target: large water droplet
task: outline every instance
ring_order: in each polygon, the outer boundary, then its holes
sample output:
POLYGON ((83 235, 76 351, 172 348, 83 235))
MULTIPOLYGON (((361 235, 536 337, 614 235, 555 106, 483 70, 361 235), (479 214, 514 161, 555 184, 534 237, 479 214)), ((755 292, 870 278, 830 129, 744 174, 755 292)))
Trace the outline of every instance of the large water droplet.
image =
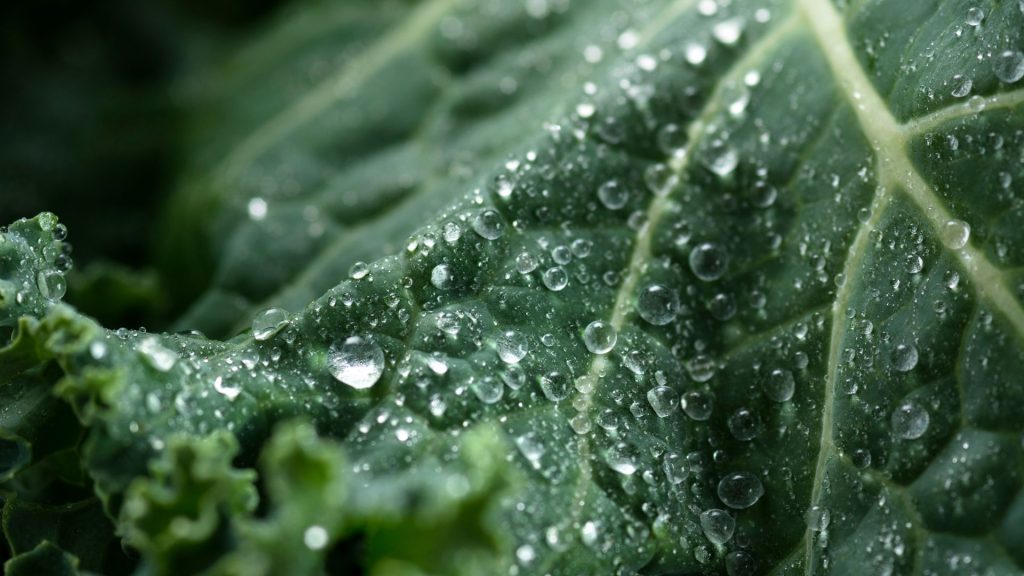
POLYGON ((636 472, 637 468, 636 456, 632 447, 624 442, 619 442, 612 446, 605 454, 605 460, 609 467, 617 472, 626 476, 630 476, 636 472))
POLYGON ((735 528, 735 520, 727 511, 719 509, 711 509, 705 511, 700 514, 700 523, 702 530, 707 538, 714 544, 719 546, 724 544, 732 538, 735 528))
POLYGON ((597 190, 597 199, 600 200, 604 207, 610 210, 617 210, 626 205, 630 198, 630 192, 617 180, 608 180, 602 184, 597 190))
POLYGON ((603 321, 593 321, 584 329, 583 339, 584 343, 588 350, 592 353, 601 355, 606 354, 614 348, 617 340, 617 333, 614 327, 603 321))
POLYGON ((61 272, 54 270, 48 270, 46 271, 41 271, 37 274, 36 283, 41 295, 48 300, 53 301, 58 301, 66 294, 67 284, 64 276, 61 272))
POLYGON ((471 389, 481 402, 488 404, 493 404, 497 402, 502 398, 504 387, 502 381, 496 377, 491 375, 486 375, 479 378, 475 378, 470 384, 471 389))
POLYGON ((679 304, 679 298, 675 291, 658 284, 651 284, 641 290, 637 300, 637 311, 644 320, 654 325, 661 326, 672 322, 678 314, 679 304))
POLYGON ((1009 84, 1015 83, 1024 77, 1024 52, 1012 50, 1007 50, 994 57, 993 66, 993 70, 996 76, 1003 82, 1009 84))
POLYGON ((270 308, 256 315, 252 323, 252 333, 255 340, 260 341, 266 341, 282 330, 288 323, 288 312, 279 308, 270 308))
POLYGON ((365 389, 373 386, 379 379, 383 372, 385 360, 383 351, 379 345, 369 337, 351 336, 341 343, 332 345, 328 355, 328 368, 332 376, 343 383, 356 389, 365 389))
POLYGON ((528 340, 526 336, 518 332, 510 330, 503 333, 496 339, 496 346, 497 352, 501 360, 508 364, 515 364, 522 360, 529 352, 529 347, 528 340))
POLYGON ((713 403, 710 396, 698 391, 691 391, 683 394, 680 403, 683 410, 690 419, 697 421, 704 421, 709 418, 713 409, 713 403))
POLYGON ((894 369, 900 372, 908 372, 914 369, 918 362, 918 352, 916 347, 912 344, 899 344, 893 348, 891 356, 891 363, 894 369))
POLYGON ((678 396, 674 390, 667 386, 656 386, 647 391, 647 399, 652 408, 661 419, 670 416, 679 409, 679 405, 678 396))
POLYGON ((720 500, 729 507, 735 509, 744 509, 752 506, 764 495, 764 489, 760 480, 751 473, 743 471, 729 473, 720 481, 717 487, 717 493, 720 500))
POLYGON ((571 391, 571 385, 570 378, 561 372, 556 371, 552 371, 540 377, 540 385, 543 392, 548 399, 555 402, 558 402, 568 397, 571 391))
POLYGON ((962 249, 967 243, 970 236, 970 227, 968 223, 962 220, 956 219, 951 219, 944 224, 941 230, 941 237, 944 244, 951 249, 962 249))
POLYGON ((898 406, 893 412, 891 416, 891 425, 893 433, 898 437, 905 440, 913 440, 919 438, 927 431, 930 421, 930 417, 928 412, 925 408, 913 401, 905 401, 898 406))
POLYGON ((795 389, 795 380, 792 373, 788 370, 780 369, 776 368, 771 371, 763 383, 763 389, 767 397, 776 402, 787 402, 793 397, 795 389))
POLYGON ((432 285, 436 288, 443 290, 451 288, 453 282, 452 273, 448 264, 437 264, 432 270, 430 280, 432 285))
POLYGON ((692 271, 699 279, 709 282, 719 279, 725 274, 728 264, 728 257, 724 249, 715 243, 705 242, 694 247, 689 256, 689 264, 692 271))
POLYGON ((500 238, 504 232, 505 224, 501 216, 496 210, 490 209, 485 209, 478 214, 473 220, 472 225, 474 231, 482 237, 488 240, 494 240, 500 238))
POLYGON ((562 267, 555 266, 548 269, 542 274, 542 281, 549 290, 556 291, 560 291, 564 289, 568 283, 568 275, 562 267))

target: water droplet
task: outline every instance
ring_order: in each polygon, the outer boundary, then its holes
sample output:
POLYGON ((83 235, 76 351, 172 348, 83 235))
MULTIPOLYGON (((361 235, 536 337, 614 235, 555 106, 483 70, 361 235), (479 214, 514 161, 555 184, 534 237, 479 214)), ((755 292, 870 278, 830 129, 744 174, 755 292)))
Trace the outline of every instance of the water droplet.
POLYGON ((581 541, 588 546, 593 546, 597 541, 599 533, 599 530, 596 522, 592 521, 588 521, 583 524, 580 531, 581 533, 581 541))
POLYGON ((689 265, 694 274, 700 279, 707 282, 714 281, 722 277, 726 272, 728 265, 728 257, 724 250, 716 243, 705 242, 694 247, 689 256, 689 265))
POLYGON ((496 340, 496 346, 497 352, 501 360, 508 364, 515 364, 521 361, 527 354, 529 350, 528 341, 525 335, 515 331, 510 331, 503 332, 496 340))
POLYGON ((67 286, 66 281, 63 274, 55 270, 48 270, 46 271, 41 271, 37 274, 36 283, 41 295, 48 300, 53 301, 58 301, 65 295, 67 286))
POLYGON ((235 399, 241 392, 241 387, 236 385, 232 385, 225 383, 224 377, 218 375, 213 382, 213 387, 216 392, 226 397, 229 401, 235 399))
POLYGON ((454 222, 449 222, 445 224, 443 231, 443 236, 447 243, 456 243, 461 237, 461 228, 454 222))
POLYGON ((660 197, 668 195, 679 183, 679 177, 670 167, 663 163, 654 163, 646 168, 644 175, 644 180, 647 187, 653 194, 660 197))
POLYGON ((437 264, 432 270, 430 280, 432 285, 437 288, 443 290, 449 289, 452 285, 452 274, 450 268, 447 264, 437 264))
POLYGON ((710 417, 713 407, 713 403, 710 396, 698 391, 691 391, 683 394, 680 401, 681 407, 685 414, 691 419, 697 421, 705 421, 710 417))
POLYGON ((496 210, 490 209, 484 209, 473 219, 472 226, 475 232, 482 237, 488 240, 494 240, 500 238, 504 232, 505 224, 501 216, 496 210))
POLYGON ((349 274, 350 278, 355 279, 361 279, 365 277, 369 272, 369 268, 366 263, 361 261, 357 261, 350 266, 349 274))
POLYGON ((737 440, 744 441, 749 441, 761 434, 761 423, 759 418, 747 408, 740 408, 728 417, 727 422, 727 426, 732 434, 737 440))
POLYGON ((732 46, 736 44, 742 35, 744 27, 744 21, 740 18, 732 18, 716 23, 712 29, 712 34, 717 41, 726 46, 732 46))
POLYGON ((601 355, 606 354, 614 348, 617 340, 617 333, 614 327, 603 321, 593 321, 584 329, 583 340, 585 345, 591 353, 601 355))
POLYGON ((543 392, 548 399, 555 402, 559 402, 568 397, 571 391, 571 383, 569 377, 562 373, 557 371, 552 371, 540 377, 540 385, 543 392))
POLYGON ((967 243, 969 239, 971 230, 969 224, 962 220, 956 219, 951 219, 944 224, 941 231, 941 235, 942 241, 948 248, 956 250, 963 248, 967 243))
POLYGON ((496 377, 489 375, 474 379, 470 384, 471 389, 480 401, 486 404, 493 404, 499 401, 503 395, 504 387, 501 380, 496 377))
POLYGON ((616 180, 609 180, 600 186, 597 192, 598 198, 605 207, 611 210, 616 210, 620 209, 627 203, 629 196, 628 190, 616 180))
POLYGON ((730 295, 723 293, 719 293, 712 297, 708 304, 708 310, 714 318, 720 321, 726 321, 732 318, 736 312, 736 307, 734 299, 730 295))
POLYGON ((810 531, 821 532, 826 530, 830 522, 830 513, 828 509, 817 505, 813 505, 807 510, 804 517, 806 525, 810 531))
POLYGON ((383 351, 379 345, 369 337, 351 336, 341 343, 332 345, 328 354, 328 368, 333 377, 343 383, 356 389, 365 389, 373 386, 379 379, 383 373, 385 360, 383 351))
POLYGON ((729 507, 735 509, 744 509, 752 506, 764 495, 764 489, 760 480, 751 473, 743 471, 729 473, 720 481, 717 487, 717 493, 720 500, 729 507))
POLYGON ((327 531, 321 526, 317 525, 314 525, 307 528, 303 535, 303 541, 306 547, 312 550, 321 550, 327 545, 329 538, 327 531))
POLYGON ((516 549, 516 556, 519 562, 524 565, 528 565, 534 561, 536 557, 536 553, 533 547, 528 544, 523 544, 516 549))
POLYGON ((674 390, 667 386, 655 386, 648 391, 646 396, 649 403, 659 418, 664 418, 670 416, 679 409, 678 396, 674 390))
POLYGON ((899 344, 893 348, 891 356, 891 363, 894 369, 900 372, 908 372, 914 369, 918 362, 919 356, 916 347, 912 344, 899 344))
POLYGON ((717 156, 710 161, 708 168, 715 174, 722 178, 725 178, 732 174, 738 165, 739 159, 738 155, 735 150, 730 148, 724 150, 717 156))
POLYGON ((516 364, 506 366, 503 370, 500 371, 499 375, 503 381, 510 389, 517 390, 522 387, 526 380, 526 375, 524 370, 516 364))
POLYGON ((700 514, 700 523, 702 530, 707 538, 715 545, 720 546, 726 543, 732 538, 735 528, 735 520, 727 511, 719 509, 711 509, 705 511, 700 514))
POLYGON ((572 259, 572 252, 566 245, 560 245, 551 250, 552 260, 559 265, 566 265, 570 263, 572 259))
POLYGON ((538 468, 540 459, 543 455, 545 451, 545 446, 541 443, 533 432, 529 432, 518 437, 514 440, 517 447, 521 454, 531 463, 534 468, 538 468))
POLYGON ((645 321, 657 326, 665 325, 673 321, 678 314, 679 300, 676 292, 658 284, 651 284, 642 289, 638 297, 636 306, 639 314, 645 321))
POLYGON ((970 94, 973 87, 973 82, 971 78, 960 74, 953 75, 951 96, 958 98, 962 98, 967 96, 970 94))
POLYGON ((528 274, 534 271, 538 267, 539 263, 536 257, 529 253, 524 251, 517 256, 515 263, 517 271, 521 274, 528 274))
POLYGON ((707 50, 705 46, 699 43, 693 42, 687 44, 684 50, 684 58, 686 62, 693 66, 699 66, 707 59, 707 50))
POLYGON ((282 330, 288 323, 288 312, 279 308, 270 308, 258 314, 253 320, 251 329, 254 339, 258 341, 266 341, 282 330))
POLYGON ((555 266, 548 269, 542 274, 542 281, 549 290, 556 291, 561 291, 568 285, 568 275, 562 267, 555 266))
POLYGON ((167 372, 173 368, 178 359, 179 355, 175 352, 167 348, 154 336, 150 336, 143 339, 139 344, 137 349, 150 366, 161 372, 167 372))
POLYGON ((967 10, 966 22, 969 26, 976 27, 982 23, 985 17, 985 11, 977 7, 972 7, 967 10))
POLYGON ((704 354, 700 354, 684 364, 688 373, 693 380, 700 383, 706 382, 712 378, 716 371, 715 361, 709 356, 704 354))
POLYGON ((621 474, 627 476, 633 475, 637 469, 637 465, 634 452, 631 446, 623 442, 618 442, 609 449, 605 454, 605 460, 609 467, 621 474))
POLYGON ((686 464, 686 459, 678 453, 670 452, 664 455, 663 464, 663 469, 667 480, 673 485, 677 485, 683 482, 686 478, 688 474, 686 464))
POLYGON ((905 401, 898 406, 892 413, 891 418, 891 425, 893 433, 898 437, 905 440, 912 440, 922 437, 927 430, 930 422, 930 416, 927 410, 920 405, 912 401, 905 401))
POLYGON ((776 368, 771 371, 763 383, 763 389, 767 397, 776 402, 784 403, 788 401, 793 397, 795 389, 795 380, 792 373, 788 370, 780 369, 776 368))
POLYGON ((573 241, 571 245, 571 250, 573 255, 578 258, 586 258, 590 253, 593 247, 593 241, 580 238, 573 241))
POLYGON ((998 79, 1003 82, 1009 84, 1015 83, 1024 77, 1024 52, 1019 51, 1007 50, 994 57, 993 70, 998 79))

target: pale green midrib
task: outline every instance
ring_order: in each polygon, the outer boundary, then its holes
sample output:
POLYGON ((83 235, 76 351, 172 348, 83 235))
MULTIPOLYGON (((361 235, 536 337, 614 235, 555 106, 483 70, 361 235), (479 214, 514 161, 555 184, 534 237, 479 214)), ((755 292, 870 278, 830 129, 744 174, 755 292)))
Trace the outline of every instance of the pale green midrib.
POLYGON ((921 117, 907 121, 901 126, 906 138, 922 135, 946 123, 960 118, 977 115, 977 114, 994 110, 1009 108, 1024 104, 1024 88, 1016 90, 982 98, 984 105, 983 109, 975 109, 967 102, 946 107, 921 117))
POLYGON ((459 0, 431 0, 422 4, 405 18, 403 23, 349 63, 337 74, 324 81, 295 102, 265 122, 252 132, 219 164, 209 173, 215 182, 222 182, 235 176, 251 162, 294 129, 309 120, 334 103, 354 93, 367 80, 405 50, 426 36, 440 20, 459 0))
MULTIPOLYGON (((673 173, 681 179, 676 189, 683 184, 682 176, 709 121, 726 104, 722 97, 723 90, 739 79, 741 73, 751 68, 763 58, 764 54, 793 31, 798 20, 794 14, 756 42, 741 59, 737 60, 722 76, 701 112, 688 126, 686 146, 681 154, 671 160, 670 165, 673 173)), ((643 265, 650 257, 653 234, 659 221, 672 201, 672 191, 662 196, 655 196, 649 204, 646 214, 646 224, 638 231, 631 256, 626 268, 627 273, 616 295, 609 322, 616 332, 620 331, 629 315, 629 302, 642 275, 643 265)), ((592 476, 590 461, 591 450, 589 440, 585 434, 579 438, 580 476, 569 517, 576 519, 584 502, 584 494, 592 476)), ((607 365, 606 355, 596 355, 587 373, 596 383, 607 365)), ((593 393, 587 394, 578 394, 573 406, 579 406, 579 413, 589 419, 593 393)), ((676 14, 681 12, 670 7, 666 12, 676 14)), ((688 0, 684 1, 677 4, 688 4, 688 0)))
MULTIPOLYGON (((953 217, 921 176, 906 152, 908 140, 926 129, 956 118, 963 111, 955 108, 941 110, 920 120, 899 124, 865 73, 852 49, 841 17, 829 0, 798 0, 804 19, 816 38, 836 78, 845 88, 860 125, 876 153, 880 185, 869 220, 861 226, 850 249, 844 269, 846 282, 837 295, 833 310, 833 326, 830 344, 828 370, 823 401, 821 438, 813 482, 810 507, 820 503, 824 474, 833 446, 833 406, 845 321, 845 310, 852 288, 853 276, 866 253, 870 233, 890 202, 895 189, 901 186, 936 231, 953 217)), ((1004 315, 1018 333, 1024 335, 1024 310, 1006 285, 1003 273, 990 263, 982 252, 969 244, 955 253, 979 296, 985 299, 1004 315)), ((813 573, 813 535, 809 529, 805 534, 806 548, 805 573, 813 573)), ((1018 91, 991 98, 997 106, 1011 106, 1024 96, 1018 91)))

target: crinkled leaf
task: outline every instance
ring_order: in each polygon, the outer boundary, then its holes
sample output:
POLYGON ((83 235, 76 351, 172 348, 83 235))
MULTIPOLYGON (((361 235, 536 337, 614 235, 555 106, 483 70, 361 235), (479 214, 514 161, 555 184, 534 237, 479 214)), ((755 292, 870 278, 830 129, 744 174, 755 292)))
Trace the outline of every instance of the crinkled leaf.
MULTIPOLYGON (((1018 183, 1024 179, 1024 98, 1003 53, 1022 50, 1024 14, 1016 2, 987 3, 980 14, 952 2, 732 2, 461 2, 433 0, 406 11, 366 6, 298 9, 244 54, 211 97, 212 118, 171 216, 169 267, 205 293, 181 323, 217 334, 236 332, 271 304, 294 312, 278 332, 219 341, 192 335, 97 331, 93 322, 29 294, 35 329, 19 331, 68 373, 57 389, 90 427, 84 461, 111 513, 132 514, 132 494, 170 478, 217 503, 213 527, 255 524, 251 537, 292 525, 270 469, 265 471, 268 518, 250 521, 248 508, 227 506, 247 482, 229 488, 231 451, 197 448, 231 435, 241 448, 233 464, 251 466, 276 423, 301 414, 348 455, 348 498, 339 515, 370 526, 355 556, 382 573, 896 573, 1019 572, 1024 561, 1024 433, 1013 411, 1024 401, 1018 183), (297 66, 340 48, 341 58, 320 77, 296 79, 297 66), (207 479, 173 457, 183 451, 204 456, 216 472, 207 479), (448 547, 475 559, 453 567, 429 552, 448 547), (371 32, 373 40, 331 35, 348 22, 371 32), (472 570, 496 559, 500 570, 472 570)), ((221 534, 211 527, 147 548, 153 566, 171 559, 173 546, 221 534)), ((240 567, 231 547, 219 541, 197 559, 240 567)), ((13 240, 12 251, 32 262, 50 245, 13 240)), ((283 541, 260 561, 269 567, 298 551, 283 541)), ((17 264, 3 278, 28 274, 17 264)))

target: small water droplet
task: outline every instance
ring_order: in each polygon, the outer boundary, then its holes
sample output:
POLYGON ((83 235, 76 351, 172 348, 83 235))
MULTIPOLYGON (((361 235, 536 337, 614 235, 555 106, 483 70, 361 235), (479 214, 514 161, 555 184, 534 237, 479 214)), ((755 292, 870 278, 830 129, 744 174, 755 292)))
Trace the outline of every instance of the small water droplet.
POLYGON ((674 320, 678 314, 679 300, 676 292, 658 284, 651 284, 642 289, 638 297, 636 306, 639 314, 645 321, 658 326, 666 325, 674 320))
POLYGON ((605 454, 605 460, 609 467, 621 474, 627 476, 633 475, 637 469, 636 456, 632 447, 624 442, 618 442, 609 449, 605 454))
POLYGON ((177 361, 179 356, 177 353, 167 348, 154 336, 150 336, 143 339, 139 344, 137 349, 150 366, 161 372, 167 372, 173 368, 177 361))
POLYGON ((618 180, 610 180, 600 185, 597 192, 598 198, 605 207, 611 210, 616 210, 620 209, 627 203, 629 196, 628 190, 618 180))
POLYGON ((63 274, 55 270, 47 270, 38 272, 36 279, 37 287, 44 298, 51 301, 58 301, 66 294, 67 284, 63 274))
POLYGON ((760 479, 745 470, 728 474, 720 481, 717 487, 717 493, 720 500, 729 507, 735 509, 744 509, 752 506, 764 495, 764 489, 760 479))
POLYGON ((759 418, 747 408, 740 408, 730 415, 727 420, 727 426, 731 433, 737 440, 744 441, 749 441, 761 434, 761 423, 759 418))
POLYGON ((316 525, 312 525, 306 529, 303 535, 303 541, 306 547, 312 550, 321 550, 327 545, 329 538, 327 531, 322 526, 316 525))
POLYGON ((493 404, 497 402, 502 398, 504 389, 503 383, 496 376, 486 375, 475 379, 470 384, 471 389, 480 401, 486 404, 493 404))
POLYGON ((584 344, 591 353, 601 355, 606 354, 614 348, 617 340, 617 333, 614 327, 603 321, 593 321, 584 329, 583 338, 584 344))
POLYGON ((515 263, 517 271, 521 274, 528 274, 534 271, 539 265, 538 259, 534 255, 524 251, 517 256, 515 263))
POLYGON ((830 513, 828 509, 815 504, 807 510, 804 517, 806 525, 810 531, 820 532, 826 530, 830 522, 830 513))
POLYGON ((744 27, 744 21, 740 18, 732 18, 716 23, 712 29, 712 35, 717 41, 726 46, 733 46, 738 42, 742 35, 744 27))
POLYGON ((332 345, 328 354, 328 368, 333 377, 345 384, 356 389, 364 389, 372 387, 379 379, 383 373, 385 360, 383 351, 379 345, 369 337, 351 336, 341 343, 332 345))
POLYGON ((251 328, 254 339, 258 341, 266 341, 282 330, 288 323, 288 312, 279 308, 270 308, 258 314, 253 320, 251 328))
POLYGON ((709 356, 705 354, 701 354, 686 362, 685 366, 688 373, 693 380, 700 383, 706 382, 712 378, 716 371, 716 365, 714 360, 709 356))
POLYGON ((361 261, 357 261, 350 266, 349 274, 350 278, 355 279, 361 279, 365 277, 369 272, 369 268, 366 263, 361 261))
POLYGON ((738 165, 739 159, 737 152, 730 148, 722 151, 719 155, 715 157, 709 162, 708 167, 713 173, 722 178, 725 178, 732 174, 738 165))
POLYGON ((666 196, 679 184, 679 177, 670 167, 663 163, 655 163, 647 167, 644 174, 644 180, 647 187, 655 196, 666 196))
POLYGON ((930 421, 930 417, 928 412, 925 408, 913 401, 905 401, 898 406, 892 413, 891 418, 891 425, 893 433, 898 437, 905 440, 912 440, 920 438, 927 431, 930 421))
POLYGON ((985 11, 977 7, 972 7, 967 10, 966 22, 969 26, 976 27, 982 23, 985 17, 985 11))
POLYGON ((447 264, 437 264, 432 270, 430 280, 432 285, 438 289, 445 290, 451 288, 453 281, 452 274, 450 268, 447 264))
POLYGON ((461 228, 454 222, 449 222, 445 224, 443 231, 443 236, 447 243, 456 243, 461 237, 461 228))
POLYGON ((686 62, 693 66, 699 66, 707 59, 707 50, 705 46, 699 43, 691 42, 686 45, 684 52, 684 58, 686 62))
POLYGON ((970 94, 973 87, 973 82, 971 78, 960 74, 955 74, 952 79, 952 87, 951 96, 958 98, 962 98, 967 96, 970 94))

